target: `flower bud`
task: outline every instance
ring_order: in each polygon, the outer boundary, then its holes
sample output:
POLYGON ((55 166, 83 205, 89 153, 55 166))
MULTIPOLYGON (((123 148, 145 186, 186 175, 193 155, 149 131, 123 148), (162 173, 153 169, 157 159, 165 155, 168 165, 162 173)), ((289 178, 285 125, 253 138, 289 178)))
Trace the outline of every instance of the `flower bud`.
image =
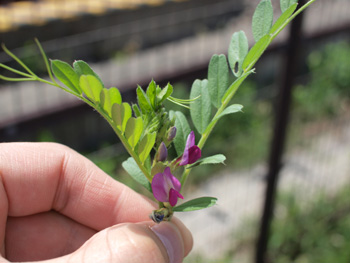
POLYGON ((155 156, 157 162, 164 162, 167 158, 168 153, 166 145, 162 142, 159 147, 156 154, 156 158, 155 156))
POLYGON ((175 126, 171 127, 168 131, 167 136, 167 140, 170 141, 171 141, 175 138, 176 134, 176 130, 177 130, 175 126))

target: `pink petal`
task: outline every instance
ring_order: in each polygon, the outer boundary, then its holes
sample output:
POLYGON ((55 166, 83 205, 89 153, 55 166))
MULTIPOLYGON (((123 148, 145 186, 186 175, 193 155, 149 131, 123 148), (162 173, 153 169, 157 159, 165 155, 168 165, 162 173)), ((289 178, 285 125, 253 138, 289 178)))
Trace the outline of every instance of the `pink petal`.
POLYGON ((154 177, 151 184, 152 189, 155 199, 161 202, 167 202, 168 200, 168 193, 169 195, 168 189, 169 188, 165 187, 165 179, 163 174, 161 173, 159 173, 154 176, 154 177))
POLYGON ((195 145, 195 136, 194 131, 191 131, 187 138, 186 147, 184 148, 188 150, 191 147, 195 145))
POLYGON ((195 145, 193 146, 189 149, 189 155, 188 164, 192 164, 194 163, 201 158, 201 151, 199 147, 195 145))
POLYGON ((177 199, 179 198, 184 199, 182 195, 177 191, 172 188, 171 190, 170 188, 169 197, 169 202, 171 206, 175 206, 177 203, 177 199))
POLYGON ((169 189, 173 188, 177 191, 180 192, 181 188, 181 184, 179 180, 174 176, 172 175, 169 167, 166 167, 164 171, 164 174, 167 179, 168 185, 169 185, 169 189))
POLYGON ((190 150, 191 147, 195 146, 195 136, 194 131, 191 131, 189 135, 188 136, 184 152, 182 156, 182 159, 180 163, 179 164, 180 166, 189 164, 190 154, 189 150, 190 150))

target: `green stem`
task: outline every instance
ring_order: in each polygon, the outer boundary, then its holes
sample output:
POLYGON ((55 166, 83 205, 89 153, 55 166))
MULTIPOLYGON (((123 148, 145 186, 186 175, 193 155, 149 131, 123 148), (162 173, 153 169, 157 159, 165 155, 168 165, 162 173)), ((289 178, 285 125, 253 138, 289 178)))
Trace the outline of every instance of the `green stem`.
POLYGON ((294 18, 304 10, 310 5, 317 0, 311 0, 305 4, 298 9, 297 10, 297 11, 292 14, 281 26, 272 36, 271 34, 271 40, 270 42, 287 26, 294 18))
MULTIPOLYGON (((252 71, 253 66, 255 65, 256 61, 250 65, 244 70, 244 74, 238 79, 233 83, 231 85, 229 89, 233 86, 233 90, 231 92, 222 102, 221 106, 220 106, 212 120, 203 133, 199 142, 198 141, 198 146, 201 150, 203 148, 208 138, 216 124, 219 118, 217 118, 224 110, 228 105, 234 95, 238 89, 240 85, 244 80, 252 71), (235 88, 234 86, 236 82, 238 82, 235 88)), ((305 4, 296 11, 292 16, 288 18, 274 34, 270 36, 269 42, 267 47, 277 35, 300 13, 311 4, 317 0, 311 0, 305 4)), ((182 187, 186 182, 188 177, 191 171, 191 168, 185 169, 180 180, 182 187)))
POLYGON ((11 57, 20 65, 31 75, 33 76, 37 76, 20 60, 20 59, 9 50, 8 50, 4 44, 2 44, 2 48, 5 52, 7 54, 11 57))
POLYGON ((142 163, 140 159, 129 144, 126 139, 122 134, 120 130, 117 129, 113 123, 112 119, 104 112, 102 108, 99 107, 99 105, 96 105, 84 97, 63 87, 56 83, 51 82, 44 79, 38 78, 34 79, 36 80, 53 86, 60 88, 69 93, 76 96, 77 97, 86 103, 97 111, 109 124, 117 135, 127 151, 131 157, 133 157, 140 169, 146 177, 151 183, 152 179, 152 178, 150 174, 146 168, 142 163))
POLYGON ((48 59, 38 39, 36 38, 35 37, 35 41, 39 49, 46 66, 47 70, 48 73, 50 78, 52 81, 52 82, 57 84, 57 83, 54 77, 53 76, 49 63, 48 59))
POLYGON ((28 74, 23 72, 10 67, 5 65, 1 63, 0 62, 0 67, 1 67, 7 70, 17 74, 25 77, 32 78, 32 75, 28 74))

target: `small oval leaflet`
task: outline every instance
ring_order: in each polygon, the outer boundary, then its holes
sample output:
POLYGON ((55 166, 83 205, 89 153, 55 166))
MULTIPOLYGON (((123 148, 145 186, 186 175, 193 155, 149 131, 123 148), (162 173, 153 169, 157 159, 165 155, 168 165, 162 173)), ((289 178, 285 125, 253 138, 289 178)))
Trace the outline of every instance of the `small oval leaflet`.
POLYGON ((199 133, 201 134, 204 132, 210 121, 211 115, 211 104, 209 95, 208 90, 208 80, 196 80, 193 84, 191 89, 190 98, 192 99, 197 98, 190 105, 190 114, 194 125, 199 133))
POLYGON ((249 47, 248 40, 243 30, 238 32, 235 32, 232 36, 228 52, 228 60, 233 74, 237 77, 239 77, 242 73, 243 72, 242 65, 243 62, 245 57, 248 53, 249 47))
POLYGON ((212 206, 216 204, 217 200, 217 198, 213 197, 201 197, 199 198, 193 199, 180 205, 173 208, 173 211, 176 212, 186 212, 204 209, 212 206))
POLYGON ((82 90, 89 99, 96 104, 98 104, 100 101, 100 94, 102 91, 103 87, 101 83, 97 78, 92 75, 82 75, 81 77, 80 75, 80 79, 79 83, 82 90))
POLYGON ((256 41, 257 42, 265 35, 269 32, 272 25, 273 19, 273 8, 271 2, 271 0, 262 0, 258 5, 256 9, 255 10, 252 20, 252 30, 255 42, 256 41))
POLYGON ((79 76, 68 63, 58 60, 53 60, 52 59, 51 64, 52 71, 58 80, 59 80, 70 89, 74 92, 78 94, 81 94, 82 92, 80 88, 79 81, 79 76))

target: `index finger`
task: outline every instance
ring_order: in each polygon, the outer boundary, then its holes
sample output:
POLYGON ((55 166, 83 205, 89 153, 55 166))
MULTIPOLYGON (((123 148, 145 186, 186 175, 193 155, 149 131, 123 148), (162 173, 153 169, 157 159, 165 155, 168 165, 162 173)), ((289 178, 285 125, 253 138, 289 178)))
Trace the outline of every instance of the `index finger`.
POLYGON ((154 208, 153 203, 124 185, 114 180, 106 174, 86 158, 67 147, 53 143, 2 143, 0 147, 0 223, 8 216, 25 216, 51 210, 55 210, 77 221, 98 231, 112 225, 123 222, 136 222, 148 220, 148 215, 154 208))

